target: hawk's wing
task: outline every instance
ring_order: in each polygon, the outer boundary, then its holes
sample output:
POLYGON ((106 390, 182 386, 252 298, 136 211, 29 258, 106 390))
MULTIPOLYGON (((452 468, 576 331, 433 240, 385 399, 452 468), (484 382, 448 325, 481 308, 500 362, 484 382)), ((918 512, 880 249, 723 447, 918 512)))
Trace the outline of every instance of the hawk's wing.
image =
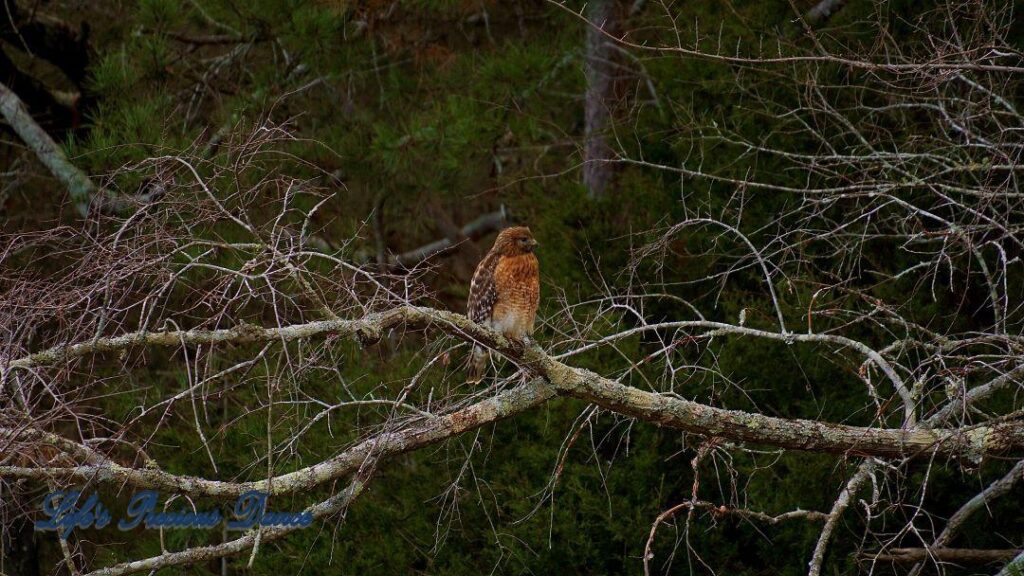
MULTIPOLYGON (((478 324, 490 327, 495 306, 497 302, 497 289, 495 273, 500 255, 492 251, 478 264, 471 282, 467 307, 467 314, 472 321, 478 324)), ((486 349, 480 346, 474 346, 468 362, 467 373, 467 383, 477 383, 482 379, 486 369, 489 354, 486 349)))
POLYGON ((490 251, 478 265, 471 282, 467 310, 467 314, 473 322, 483 325, 489 325, 491 320, 498 295, 495 275, 499 254, 490 251))

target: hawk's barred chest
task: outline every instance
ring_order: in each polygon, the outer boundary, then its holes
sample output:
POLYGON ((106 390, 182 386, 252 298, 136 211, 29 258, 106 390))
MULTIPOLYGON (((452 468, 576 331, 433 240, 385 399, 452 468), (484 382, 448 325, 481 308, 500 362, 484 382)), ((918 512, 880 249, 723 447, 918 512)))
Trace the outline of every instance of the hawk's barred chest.
POLYGON ((506 256, 492 251, 478 265, 471 284, 468 311, 471 320, 494 329, 506 336, 520 339, 532 333, 539 297, 539 267, 537 257, 530 252, 511 256, 506 256))

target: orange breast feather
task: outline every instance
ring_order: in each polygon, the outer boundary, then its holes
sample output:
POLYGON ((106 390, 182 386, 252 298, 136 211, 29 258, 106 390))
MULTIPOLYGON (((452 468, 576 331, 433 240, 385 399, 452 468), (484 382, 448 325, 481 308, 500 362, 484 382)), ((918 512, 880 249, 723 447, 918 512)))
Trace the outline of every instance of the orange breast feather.
POLYGON ((533 333, 536 313, 539 301, 539 265, 535 254, 528 253, 512 257, 503 257, 498 261, 495 271, 495 279, 497 298, 492 319, 494 328, 508 337, 520 339, 533 333))

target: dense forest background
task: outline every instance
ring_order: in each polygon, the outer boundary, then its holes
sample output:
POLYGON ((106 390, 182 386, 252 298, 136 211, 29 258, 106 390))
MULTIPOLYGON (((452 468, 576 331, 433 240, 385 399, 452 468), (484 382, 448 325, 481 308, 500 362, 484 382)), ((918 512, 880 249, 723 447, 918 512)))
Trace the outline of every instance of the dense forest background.
MULTIPOLYGON (((915 153, 938 153, 974 162, 970 152, 926 150, 938 127, 927 111, 871 116, 857 106, 884 108, 890 102, 881 85, 938 100, 943 88, 882 82, 876 72, 827 61, 760 64, 642 48, 674 45, 718 55, 785 56, 828 53, 909 60, 935 49, 934 37, 958 34, 965 46, 996 33, 1011 48, 1024 42, 1017 6, 999 2, 827 2, 796 0, 688 2, 425 0, 181 0, 8 2, 11 22, 1 25, 0 76, 75 167, 112 196, 161 202, 179 213, 178 229, 190 226, 189 198, 173 192, 189 173, 169 170, 170 158, 189 157, 213 186, 271 222, 285 197, 307 215, 312 246, 359 264, 417 277, 416 302, 463 313, 472 271, 502 225, 527 224, 539 241, 542 285, 538 343, 556 348, 571 340, 577 322, 598 333, 618 325, 585 308, 599 298, 644 289, 678 297, 643 302, 643 316, 652 321, 693 317, 691 304, 710 320, 771 327, 777 316, 760 267, 741 262, 750 251, 714 225, 663 236, 676 222, 703 217, 729 222, 767 253, 790 255, 800 278, 774 282, 782 313, 801 330, 810 313, 823 285, 840 282, 861 297, 887 301, 922 325, 980 332, 1000 319, 986 303, 988 292, 953 272, 922 288, 914 274, 881 283, 872 275, 909 266, 897 237, 865 244, 858 256, 817 246, 814 226, 793 243, 778 244, 802 200, 785 190, 880 177, 853 165, 828 168, 800 158, 898 143, 915 153), (824 116, 800 117, 807 101, 826 102, 865 122, 866 131, 850 131, 824 116), (54 53, 31 49, 42 13, 54 53), (625 43, 615 43, 587 24, 597 16, 625 43), (453 246, 439 253, 417 251, 445 238, 453 246)), ((428 449, 399 456, 345 515, 266 545, 259 553, 166 570, 170 574, 640 574, 646 543, 658 515, 689 497, 774 514, 797 509, 827 512, 857 463, 856 458, 770 449, 699 452, 700 439, 564 399, 428 449)), ((900 427, 899 411, 866 409, 856 365, 822 346, 725 337, 678 344, 685 363, 716 368, 674 381, 674 394, 701 402, 784 417, 900 427)), ((800 520, 773 523, 703 509, 660 529, 651 566, 661 574, 805 574, 822 525, 800 520)), ((196 441, 192 409, 171 412, 159 428, 135 430, 161 468, 181 475, 257 479, 270 465, 253 457, 310 420, 303 407, 284 407, 271 430, 263 413, 243 409, 264 391, 242 385, 230 395, 212 395, 200 411, 209 437, 196 441)), ((915 537, 895 529, 927 508, 920 530, 931 530, 1013 463, 997 459, 980 464, 909 465, 901 479, 878 484, 857 498, 893 501, 886 527, 854 503, 833 536, 823 574, 905 573, 907 566, 863 561, 879 540, 915 537)), ((12 130, 2 132, 0 208, 5 238, 28 238, 65 227, 80 230, 76 243, 117 231, 127 221, 94 205, 90 216, 12 130)), ((328 395, 398 392, 435 353, 414 334, 366 350, 344 343, 334 366, 281 385, 328 395)), ((136 357, 132 368, 92 367, 94 383, 74 401, 99 422, 125 422, 137 415, 137 393, 154 399, 175 391, 191 378, 174 351, 136 357)), ((92 569, 185 546, 220 542, 220 532, 171 531, 161 540, 109 530, 79 530, 84 563, 92 569)), ((1024 518, 1019 490, 970 519, 955 542, 965 548, 1016 548, 1023 544, 1024 518)), ((279 473, 333 454, 358 435, 343 423, 374 418, 370 407, 337 414, 309 428, 273 465, 279 473)), ((77 261, 69 252, 11 245, 2 266, 54 285, 77 261)), ((215 271, 167 297, 182 328, 219 313, 218 304, 192 306, 196 294, 219 290, 215 271)), ((619 375, 623 356, 641 357, 645 339, 581 356, 579 366, 619 375)), ((63 554, 54 534, 38 534, 33 559, 9 574, 49 574, 63 554)), ((1021 103, 1016 76, 980 71, 1013 106, 1021 103)), ((71 321, 33 316, 33 350, 71 321)), ((239 307, 252 324, 276 321, 274 309, 254 301, 239 307)), ((888 331, 857 325, 853 331, 867 342, 882 343, 888 331)), ((243 234, 197 225, 197 233, 240 242, 243 234)), ((130 491, 102 487, 106 500, 122 508, 130 491)), ((459 394, 458 351, 443 385, 459 394)), ((991 401, 1005 413, 1020 405, 1009 392, 991 401)), ((285 510, 309 504, 303 493, 276 502, 285 510)), ((949 572, 992 574, 998 568, 982 565, 949 572)), ((1017 294, 1020 276, 1007 276, 1004 290, 1017 294)), ((843 206, 820 208, 841 222, 843 206)), ((971 172, 953 179, 996 179, 971 172)))

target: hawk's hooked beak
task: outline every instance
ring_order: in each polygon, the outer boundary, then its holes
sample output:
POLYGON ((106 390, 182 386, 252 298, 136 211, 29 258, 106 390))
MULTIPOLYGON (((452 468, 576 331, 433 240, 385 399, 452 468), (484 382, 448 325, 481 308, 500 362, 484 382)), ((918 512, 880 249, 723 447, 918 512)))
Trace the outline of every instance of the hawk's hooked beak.
POLYGON ((528 244, 529 248, 532 250, 539 246, 539 244, 537 240, 530 238, 528 244))

